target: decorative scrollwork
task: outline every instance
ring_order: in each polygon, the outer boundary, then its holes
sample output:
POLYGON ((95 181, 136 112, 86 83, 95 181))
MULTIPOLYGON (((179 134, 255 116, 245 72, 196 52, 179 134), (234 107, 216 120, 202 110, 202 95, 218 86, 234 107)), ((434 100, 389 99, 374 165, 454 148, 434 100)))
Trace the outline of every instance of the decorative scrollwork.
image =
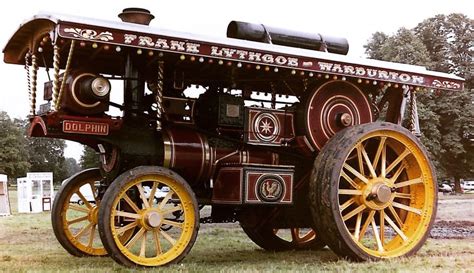
POLYGON ((112 33, 107 31, 98 33, 97 31, 90 29, 71 28, 68 28, 64 29, 64 32, 72 34, 74 37, 81 38, 89 40, 97 40, 107 42, 113 40, 114 40, 113 35, 112 33))
POLYGON ((441 88, 459 89, 461 86, 460 84, 455 82, 447 81, 434 80, 432 84, 434 87, 441 88))

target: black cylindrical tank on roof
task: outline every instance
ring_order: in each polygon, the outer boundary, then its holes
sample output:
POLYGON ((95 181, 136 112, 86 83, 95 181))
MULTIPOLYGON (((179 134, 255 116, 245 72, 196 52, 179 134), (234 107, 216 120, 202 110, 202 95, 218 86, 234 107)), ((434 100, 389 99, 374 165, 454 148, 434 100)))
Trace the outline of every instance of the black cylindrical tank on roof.
POLYGON ((255 24, 237 21, 231 21, 228 26, 227 31, 227 37, 232 38, 254 41, 259 42, 263 42, 287 46, 327 52, 345 55, 348 53, 349 45, 346 38, 335 37, 323 35, 316 33, 309 33, 283 29, 266 26, 262 24, 255 24))

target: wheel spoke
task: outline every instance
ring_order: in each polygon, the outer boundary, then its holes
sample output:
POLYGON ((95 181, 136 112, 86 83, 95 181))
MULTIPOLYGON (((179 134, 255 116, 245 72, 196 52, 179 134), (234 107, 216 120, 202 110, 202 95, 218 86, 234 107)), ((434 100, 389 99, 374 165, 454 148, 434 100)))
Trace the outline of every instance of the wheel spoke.
POLYGON ((339 189, 339 190, 338 194, 341 195, 362 195, 362 191, 361 190, 345 189, 339 189))
POLYGON ((91 188, 92 194, 93 192, 93 197, 97 205, 98 201, 97 194, 97 190, 95 186, 95 181, 91 181, 90 183, 89 181, 89 184, 91 188))
POLYGON ((173 245, 175 245, 176 244, 176 240, 171 237, 168 233, 162 230, 160 230, 161 235, 169 242, 173 245))
POLYGON ((311 229, 310 231, 303 236, 300 236, 299 230, 298 233, 298 237, 300 242, 308 242, 316 238, 316 231, 315 233, 314 229, 311 229))
POLYGON ((361 151, 364 158, 367 166, 368 166, 370 174, 371 174, 372 178, 376 178, 377 176, 377 175, 373 166, 372 162, 371 162, 367 153, 364 147, 361 144, 361 151))
POLYGON ((183 223, 178 222, 169 220, 168 219, 164 219, 162 222, 162 224, 167 225, 173 226, 178 228, 182 228, 183 224, 183 223))
POLYGON ((115 211, 115 216, 120 216, 128 218, 137 219, 141 219, 142 217, 141 215, 133 213, 122 211, 115 211))
POLYGON ((403 226, 403 223, 399 216, 392 205, 389 205, 388 207, 398 225, 401 227, 403 226))
POLYGON ((150 190, 150 195, 148 199, 148 203, 150 207, 154 204, 153 203, 154 199, 158 184, 159 183, 155 181, 154 183, 153 181, 153 185, 151 191, 150 190))
POLYGON ((69 226, 73 224, 87 220, 88 220, 88 216, 87 215, 85 216, 80 217, 70 220, 71 221, 67 221, 67 225, 69 226))
POLYGON ((365 176, 365 172, 363 162, 362 150, 363 148, 361 143, 358 143, 356 147, 358 160, 359 168, 359 172, 364 176, 365 176))
POLYGON ((378 164, 380 157, 382 153, 385 149, 385 142, 387 138, 388 137, 381 137, 379 145, 377 149, 377 150, 376 154, 374 158, 373 165, 374 170, 377 169, 378 164))
POLYGON ((394 193, 395 198, 398 198, 411 199, 412 195, 411 197, 411 194, 407 193, 403 193, 395 192, 395 195, 394 193))
POLYGON ((74 238, 76 238, 76 239, 80 237, 81 237, 86 234, 87 231, 91 229, 94 224, 91 222, 89 222, 88 225, 84 226, 75 236, 74 234, 74 238))
POLYGON ((397 202, 393 202, 392 204, 393 206, 410 212, 414 213, 418 215, 421 215, 422 211, 420 209, 408 206, 397 202))
POLYGON ((391 220, 389 216, 385 214, 384 217, 384 218, 387 222, 395 231, 404 241, 407 241, 408 239, 407 237, 401 229, 391 220))
POLYGON ((358 213, 356 221, 355 231, 354 232, 354 236, 357 241, 359 240, 361 224, 362 217, 363 213, 361 212, 359 213, 358 213))
POLYGON ((348 207, 355 202, 355 199, 353 198, 351 198, 349 199, 341 205, 340 206, 340 210, 341 212, 347 208, 348 207))
POLYGON ((87 207, 87 208, 92 209, 92 205, 89 202, 83 195, 80 191, 81 190, 78 190, 74 193, 77 194, 79 197, 87 207))
POLYGON ((421 177, 417 178, 402 182, 398 183, 395 184, 395 187, 398 188, 399 188, 412 185, 422 183, 423 181, 421 177))
POLYGON ((369 225, 372 221, 374 219, 375 211, 376 210, 371 210, 367 218, 362 226, 359 237, 359 241, 363 238, 369 225))
POLYGON ((380 238, 382 245, 384 245, 385 237, 385 222, 384 217, 385 219, 385 213, 383 209, 379 211, 380 215, 380 221, 379 225, 380 229, 380 238))
POLYGON ((351 218, 360 212, 361 212, 367 207, 363 204, 359 206, 350 212, 343 216, 343 220, 344 222, 351 218))
POLYGON ((123 198, 130 207, 136 212, 138 212, 140 210, 137 206, 130 198, 127 193, 125 193, 122 198, 123 198))
POLYGON ((365 183, 368 183, 368 179, 359 172, 349 165, 350 164, 345 163, 343 167, 360 179, 362 181, 365 183))
POLYGON ((139 256, 141 257, 145 257, 146 247, 146 242, 147 232, 145 231, 143 235, 142 241, 141 244, 139 256))
POLYGON ((402 163, 397 170, 394 175, 390 178, 393 183, 395 183, 400 175, 407 166, 407 164, 406 163, 402 163))
POLYGON ((385 178, 387 173, 386 170, 386 162, 387 164, 386 157, 386 147, 384 144, 382 148, 381 159, 381 177, 385 178))
POLYGON ((405 150, 389 165, 386 170, 386 173, 390 173, 390 171, 398 165, 405 157, 411 153, 408 148, 405 148, 405 150))
POLYGON ((69 204, 68 209, 72 209, 73 210, 82 212, 89 213, 90 209, 88 208, 73 204, 69 204))
POLYGON ((93 224, 91 228, 90 235, 88 245, 88 247, 92 247, 94 239, 95 232, 96 226, 96 224, 94 224, 94 226, 93 224))
POLYGON ((119 235, 121 235, 122 234, 128 230, 132 229, 133 228, 137 227, 137 222, 133 221, 135 222, 132 222, 122 227, 116 229, 116 233, 119 235))
POLYGON ((128 242, 125 246, 125 247, 129 249, 133 247, 140 238, 142 238, 142 237, 145 232, 145 228, 142 227, 128 242))
POLYGON ((156 256, 160 255, 162 253, 161 244, 159 240, 159 231, 155 229, 152 233, 153 233, 154 243, 155 241, 156 256))
POLYGON ((182 210, 182 209, 181 205, 177 205, 177 206, 164 210, 161 211, 162 214, 165 215, 181 210, 182 210))
POLYGON ((384 252, 384 249, 381 240, 380 235, 377 229, 376 222, 375 224, 375 219, 372 219, 371 223, 374 236, 375 237, 379 252, 384 252))
POLYGON ((347 175, 347 174, 343 169, 341 172, 341 175, 353 188, 358 189, 359 187, 355 181, 347 175))
POLYGON ((141 183, 139 183, 135 185, 137 188, 139 192, 139 194, 145 208, 149 208, 150 206, 150 205, 146 196, 144 192, 144 190, 141 183))
POLYGON ((165 196, 161 202, 158 207, 159 210, 162 210, 166 204, 171 198, 173 194, 173 192, 171 191, 169 191, 166 196, 165 196))
POLYGON ((299 234, 299 228, 293 228, 289 230, 291 230, 291 232, 292 242, 294 243, 298 243, 300 241, 299 234))

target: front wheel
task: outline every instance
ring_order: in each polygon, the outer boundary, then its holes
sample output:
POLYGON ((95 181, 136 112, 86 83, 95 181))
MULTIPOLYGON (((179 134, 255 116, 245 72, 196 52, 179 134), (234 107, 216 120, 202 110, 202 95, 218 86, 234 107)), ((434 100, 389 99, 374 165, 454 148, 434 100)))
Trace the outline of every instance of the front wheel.
POLYGON ((126 266, 159 266, 178 262, 183 259, 190 250, 195 242, 199 226, 199 215, 197 202, 194 193, 186 182, 177 174, 168 169, 151 166, 141 166, 128 171, 116 178, 104 195, 99 212, 99 233, 105 247, 115 261, 126 266), (154 195, 157 190, 161 190, 165 187, 169 187, 169 191, 159 203, 154 203, 154 195), (137 230, 128 241, 121 240, 121 235, 130 230, 137 230), (144 187, 149 187, 151 191, 150 195, 145 194, 144 187))
POLYGON ((100 169, 94 168, 82 171, 72 176, 65 181, 56 195, 52 208, 51 217, 53 230, 57 239, 64 248, 71 254, 75 256, 103 256, 108 254, 104 248, 96 230, 98 219, 98 209, 100 201, 95 183, 101 180, 100 169), (92 196, 94 202, 90 201, 92 196))
POLYGON ((412 255, 421 247, 426 240, 435 218, 437 198, 437 190, 435 175, 424 149, 418 140, 406 129, 392 123, 371 123, 348 128, 336 134, 325 146, 316 159, 310 183, 310 198, 313 217, 330 248, 339 255, 356 261, 373 260, 412 255))

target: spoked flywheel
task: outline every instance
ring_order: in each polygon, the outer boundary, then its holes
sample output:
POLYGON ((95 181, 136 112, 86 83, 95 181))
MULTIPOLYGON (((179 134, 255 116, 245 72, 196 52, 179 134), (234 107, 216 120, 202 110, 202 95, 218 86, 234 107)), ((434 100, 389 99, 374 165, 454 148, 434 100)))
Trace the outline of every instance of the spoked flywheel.
POLYGON ((141 166, 128 171, 119 176, 108 189, 104 195, 99 212, 99 232, 104 245, 112 258, 123 265, 132 266, 138 265, 143 266, 157 266, 179 262, 191 249, 196 239, 199 223, 198 205, 194 194, 188 184, 180 176, 168 169, 154 166, 141 166), (121 240, 121 235, 130 230, 136 231, 128 241, 121 240), (155 200, 157 195, 165 195, 157 203, 155 200))
POLYGON ((101 242, 97 229, 99 200, 95 183, 100 181, 101 177, 99 169, 95 168, 82 171, 74 175, 68 179, 63 184, 57 194, 53 204, 51 216, 53 229, 56 237, 62 246, 71 254, 77 256, 102 256, 107 254, 107 253, 101 242))
POLYGON ((243 226, 243 230, 254 243, 266 250, 271 251, 301 250, 317 250, 322 249, 325 245, 317 235, 314 229, 310 228, 298 228, 280 229, 276 229, 264 226, 265 227, 257 228, 247 227, 243 226))
POLYGON ((428 236, 435 217, 437 197, 436 180, 425 151, 417 139, 407 130, 397 125, 389 123, 372 123, 352 127, 338 133, 327 143, 316 159, 310 183, 311 192, 310 196, 313 216, 319 225, 319 229, 331 249, 341 256, 356 260, 368 260, 412 255, 422 246, 428 236))

